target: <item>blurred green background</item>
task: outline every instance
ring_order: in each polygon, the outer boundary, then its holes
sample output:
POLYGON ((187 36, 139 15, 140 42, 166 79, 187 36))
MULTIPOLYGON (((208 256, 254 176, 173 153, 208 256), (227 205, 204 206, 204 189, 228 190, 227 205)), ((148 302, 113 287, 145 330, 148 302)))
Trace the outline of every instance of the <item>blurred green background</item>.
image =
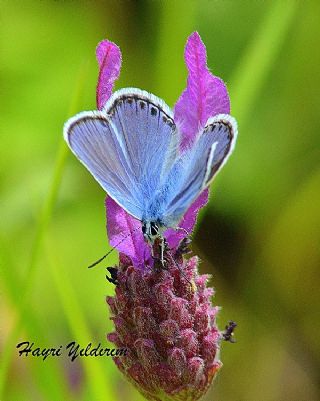
MULTIPOLYGON (((123 56, 122 72, 115 87, 135 86, 151 91, 173 106, 185 86, 186 76, 183 55, 185 41, 192 31, 198 30, 207 47, 209 65, 213 73, 225 79, 230 92, 232 112, 239 122, 239 140, 232 158, 212 186, 210 204, 202 212, 192 248, 202 259, 201 271, 213 274, 211 284, 217 289, 214 303, 223 307, 218 322, 221 330, 230 318, 238 323, 236 344, 223 343, 221 356, 224 366, 204 400, 231 401, 315 401, 320 399, 318 384, 320 349, 319 330, 320 194, 319 108, 320 68, 320 3, 316 1, 75 1, 2 1, 0 5, 1 63, 1 150, 0 158, 1 212, 0 356, 2 368, 0 372, 0 399, 4 401, 71 400, 95 401, 114 400, 142 401, 142 397, 118 372, 110 358, 78 358, 73 364, 67 358, 20 358, 15 347, 18 342, 28 340, 42 347, 56 347, 74 340, 82 344, 104 342, 111 325, 104 299, 106 294, 113 294, 115 288, 106 282, 104 265, 90 271, 85 268, 109 249, 105 229, 104 192, 68 150, 62 140, 62 126, 67 117, 79 111, 95 109, 95 88, 98 70, 95 58, 95 48, 100 39, 107 38, 120 45, 123 56)), ((117 255, 113 254, 106 264, 116 263, 117 255)))

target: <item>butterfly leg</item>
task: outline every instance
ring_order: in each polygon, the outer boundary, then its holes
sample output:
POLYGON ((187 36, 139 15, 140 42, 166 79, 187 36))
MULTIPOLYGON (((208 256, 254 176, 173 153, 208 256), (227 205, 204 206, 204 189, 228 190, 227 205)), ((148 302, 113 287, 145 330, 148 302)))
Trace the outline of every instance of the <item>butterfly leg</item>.
POLYGON ((168 255, 170 260, 172 259, 172 255, 171 255, 169 246, 167 241, 165 237, 161 236, 160 237, 160 260, 163 268, 166 268, 166 264, 168 263, 168 255))
POLYGON ((156 263, 158 268, 165 269, 167 269, 167 265, 166 252, 168 249, 168 245, 164 237, 163 237, 159 235, 157 238, 155 238, 154 242, 151 248, 151 253, 152 257, 156 263))
POLYGON ((175 253, 176 257, 180 257, 184 255, 190 254, 192 252, 190 248, 191 240, 189 237, 186 237, 181 240, 177 249, 175 253))
POLYGON ((117 277, 118 269, 115 267, 108 267, 106 268, 110 274, 111 277, 110 278, 107 274, 106 277, 106 279, 111 283, 115 285, 119 284, 118 283, 118 275, 117 277))
POLYGON ((237 324, 233 321, 229 321, 229 323, 225 326, 225 330, 222 334, 222 338, 226 341, 228 341, 232 343, 234 343, 237 341, 233 338, 235 327, 236 329, 237 324))
POLYGON ((152 244, 151 247, 151 257, 154 259, 156 259, 154 251, 154 248, 152 244))
POLYGON ((161 237, 160 248, 160 256, 161 254, 160 258, 162 266, 164 266, 164 254, 165 242, 164 237, 161 237))

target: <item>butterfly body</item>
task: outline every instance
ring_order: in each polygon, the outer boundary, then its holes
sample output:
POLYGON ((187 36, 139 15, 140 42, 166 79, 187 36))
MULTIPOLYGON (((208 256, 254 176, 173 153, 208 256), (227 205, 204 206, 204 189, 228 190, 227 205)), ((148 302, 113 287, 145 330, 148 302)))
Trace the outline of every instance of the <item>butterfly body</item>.
POLYGON ((142 221, 142 232, 146 241, 151 244, 153 244, 156 238, 161 237, 162 233, 164 232, 166 228, 161 222, 162 221, 151 221, 145 220, 147 221, 142 221))
POLYGON ((142 222, 142 231, 145 238, 151 245, 169 227, 175 228, 191 204, 209 184, 228 158, 234 146, 237 133, 236 121, 230 116, 222 114, 209 118, 204 127, 199 127, 199 131, 189 148, 181 149, 181 133, 175 123, 170 108, 159 98, 139 89, 127 88, 114 93, 101 111, 82 112, 69 120, 64 126, 64 137, 72 151, 90 172, 108 194, 124 209, 134 217, 142 222))

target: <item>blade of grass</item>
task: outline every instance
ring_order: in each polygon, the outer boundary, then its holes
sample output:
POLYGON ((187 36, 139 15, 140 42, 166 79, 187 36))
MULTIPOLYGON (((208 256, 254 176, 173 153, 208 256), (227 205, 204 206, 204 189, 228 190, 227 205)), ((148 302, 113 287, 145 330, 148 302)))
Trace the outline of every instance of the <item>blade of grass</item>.
POLYGON ((294 306, 298 296, 298 291, 301 291, 300 296, 304 301, 295 306, 295 310, 304 309, 306 304, 310 303, 308 310, 312 310, 319 299, 315 290, 310 292, 310 287, 305 284, 309 281, 311 286, 313 274, 317 271, 319 262, 320 215, 318 203, 313 201, 320 198, 320 168, 310 173, 306 178, 299 186, 295 187, 291 196, 289 196, 285 205, 281 210, 277 219, 275 219, 272 229, 269 235, 266 239, 261 254, 261 260, 268 265, 272 273, 272 277, 281 297, 285 293, 283 300, 294 306), (300 283, 300 278, 304 276, 304 283, 300 283), (294 291, 287 291, 288 288, 297 289, 294 291))
MULTIPOLYGON (((58 268, 59 264, 55 254, 52 250, 52 242, 47 241, 46 246, 46 251, 48 258, 49 271, 52 275, 64 313, 68 322, 70 330, 76 340, 77 343, 85 345, 92 341, 92 336, 86 322, 80 307, 80 303, 77 299, 76 294, 68 279, 63 268, 58 268)), ((87 381, 89 388, 91 391, 91 399, 100 400, 109 397, 112 399, 116 399, 116 397, 111 386, 107 387, 107 372, 102 362, 101 358, 81 358, 80 361, 82 364, 87 377, 87 381)), ((110 378, 110 374, 108 374, 109 380, 110 378)))
MULTIPOLYGON (((61 139, 57 155, 52 179, 47 196, 41 209, 36 227, 36 231, 26 275, 26 278, 20 291, 20 298, 21 302, 18 304, 17 317, 7 342, 4 346, 2 358, 2 367, 0 371, 0 400, 4 391, 8 371, 10 366, 10 362, 15 343, 24 321, 25 312, 28 306, 29 297, 36 271, 37 261, 45 233, 51 218, 53 209, 56 201, 65 164, 68 153, 67 148, 61 139)), ((87 67, 87 62, 81 66, 76 82, 76 85, 70 106, 68 116, 76 112, 76 106, 78 102, 85 79, 87 67)))
POLYGON ((283 45, 293 20, 298 3, 294 1, 280 1, 272 2, 268 13, 262 23, 258 31, 244 53, 240 62, 234 72, 230 80, 230 95, 232 107, 232 112, 236 117, 239 122, 240 126, 244 124, 254 103, 258 97, 272 67, 276 62, 280 50, 283 45))
MULTIPOLYGON (((53 360, 48 364, 47 364, 45 369, 39 369, 35 363, 31 363, 32 376, 37 382, 37 387, 42 393, 45 398, 49 400, 59 401, 64 398, 72 399, 60 368, 55 360, 53 360)), ((0 237, 1 273, 2 282, 11 303, 16 306, 19 301, 19 288, 21 288, 21 283, 18 276, 14 276, 8 272, 16 271, 12 259, 7 251, 8 247, 4 239, 0 237)), ((41 325, 36 318, 34 311, 31 309, 26 309, 24 316, 24 331, 27 338, 46 338, 46 335, 41 325)))
POLYGON ((187 38, 190 34, 195 29, 197 2, 187 2, 179 0, 175 1, 166 1, 162 2, 158 39, 159 40, 157 52, 155 59, 155 63, 153 68, 155 85, 154 91, 161 97, 165 99, 168 104, 174 104, 185 85, 185 73, 172 74, 172 65, 176 71, 185 72, 185 66, 183 56, 183 51, 187 38), (183 19, 181 16, 181 10, 183 10, 183 19))
MULTIPOLYGON (((260 95, 269 73, 272 67, 276 62, 280 50, 283 45, 293 21, 298 2, 286 2, 281 0, 270 3, 270 8, 253 39, 249 44, 231 78, 228 85, 231 102, 231 111, 238 121, 241 141, 241 132, 250 114, 253 105, 260 95)), ((205 217, 205 213, 200 213, 198 220, 199 223, 205 217)), ((206 212, 210 214, 210 202, 206 212)))

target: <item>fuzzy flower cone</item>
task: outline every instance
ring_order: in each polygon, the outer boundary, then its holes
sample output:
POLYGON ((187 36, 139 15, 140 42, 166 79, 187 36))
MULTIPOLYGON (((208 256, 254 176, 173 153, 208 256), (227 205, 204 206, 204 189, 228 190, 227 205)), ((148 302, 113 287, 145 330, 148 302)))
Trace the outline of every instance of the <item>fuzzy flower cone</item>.
POLYGON ((136 270, 129 259, 122 255, 118 272, 118 283, 115 297, 106 298, 113 316, 115 332, 109 334, 107 339, 119 347, 125 347, 128 351, 127 357, 115 358, 116 364, 121 371, 138 389, 147 399, 156 401, 165 400, 197 400, 204 394, 221 365, 219 359, 219 346, 222 336, 217 327, 215 321, 218 308, 211 305, 212 288, 206 288, 207 275, 199 275, 197 270, 198 258, 194 257, 184 261, 179 250, 173 255, 165 255, 168 262, 165 270, 161 267, 145 270, 136 270))
MULTIPOLYGON (((159 260, 159 243, 155 242, 152 257, 150 245, 145 242, 141 229, 141 222, 131 216, 108 196, 106 200, 108 237, 112 246, 116 247, 120 254, 119 266, 113 280, 116 284, 114 297, 108 297, 107 302, 111 311, 115 329, 113 333, 108 334, 108 339, 118 347, 127 348, 127 356, 113 358, 119 369, 147 399, 156 401, 183 400, 197 400, 206 392, 221 365, 219 358, 219 349, 223 335, 216 326, 216 315, 219 309, 211 304, 213 289, 207 287, 208 276, 198 274, 198 257, 188 257, 188 243, 186 232, 191 233, 193 229, 199 209, 207 203, 209 190, 204 190, 188 209, 179 225, 183 230, 168 229, 164 234, 166 245, 164 255, 165 263, 163 267, 159 260)), ((225 85, 221 79, 212 75, 207 67, 205 47, 198 33, 194 32, 188 39, 185 50, 185 59, 188 70, 187 86, 174 107, 174 121, 181 134, 180 150, 191 146, 197 134, 209 118, 221 113, 228 114, 230 110, 229 97, 225 85)), ((97 46, 97 57, 100 68, 97 90, 97 108, 101 110, 111 94, 114 82, 119 76, 121 64, 121 54, 119 48, 111 42, 104 40, 97 46)))

